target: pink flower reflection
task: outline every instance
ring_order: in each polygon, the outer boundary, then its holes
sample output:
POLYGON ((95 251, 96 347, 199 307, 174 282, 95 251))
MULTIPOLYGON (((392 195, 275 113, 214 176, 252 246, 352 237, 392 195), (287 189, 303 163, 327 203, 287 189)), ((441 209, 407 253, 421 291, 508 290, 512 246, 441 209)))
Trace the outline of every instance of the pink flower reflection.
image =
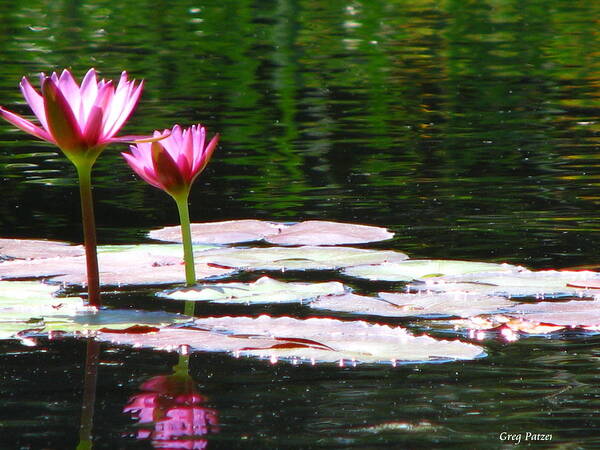
POLYGON ((161 449, 205 449, 209 442, 201 437, 211 433, 219 433, 219 427, 217 411, 201 405, 207 400, 197 392, 194 381, 189 375, 176 374, 171 376, 159 376, 151 379, 141 385, 142 392, 130 398, 128 405, 124 408, 124 412, 129 412, 142 427, 137 431, 136 439, 151 439, 154 447, 161 449))

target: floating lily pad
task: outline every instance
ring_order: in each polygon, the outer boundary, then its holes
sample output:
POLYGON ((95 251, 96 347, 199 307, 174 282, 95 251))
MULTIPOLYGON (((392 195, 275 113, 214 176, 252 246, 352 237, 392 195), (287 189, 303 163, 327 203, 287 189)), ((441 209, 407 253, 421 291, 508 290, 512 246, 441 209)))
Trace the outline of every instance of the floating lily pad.
POLYGON ((394 234, 383 228, 356 224, 322 221, 305 221, 288 226, 284 228, 277 234, 266 235, 265 240, 271 243, 281 245, 326 245, 355 244, 386 240, 392 238, 394 234))
MULTIPOLYGON (((219 222, 203 223, 196 223, 191 225, 192 238, 195 243, 206 243, 227 244, 263 240, 280 245, 331 245, 364 243, 384 240, 392 238, 394 234, 383 228, 371 226, 355 224, 324 221, 309 221, 292 224, 279 223, 248 219, 219 222)), ((175 242, 181 242, 181 233, 179 225, 151 231, 148 236, 154 239, 175 242)))
POLYGON ((54 331, 74 332, 83 333, 103 328, 118 329, 127 328, 137 325, 150 325, 158 327, 191 320, 186 316, 164 312, 152 312, 129 310, 98 310, 85 304, 81 297, 54 297, 59 287, 32 281, 0 281, 0 339, 11 338, 28 330, 33 330, 37 334, 42 334, 54 331))
POLYGON ((12 239, 0 238, 0 260, 23 259, 27 260, 31 259, 76 256, 83 255, 84 251, 83 247, 79 245, 73 245, 66 242, 42 240, 16 239, 12 239))
POLYGON ((151 329, 151 332, 158 332, 160 328, 169 325, 187 322, 192 319, 188 316, 160 311, 124 310, 119 309, 113 310, 103 310, 85 311, 66 317, 49 317, 45 319, 45 325, 44 332, 51 331, 61 331, 69 333, 87 333, 102 330, 122 330, 142 328, 151 329))
POLYGON ((166 328, 154 333, 142 335, 107 333, 99 333, 98 338, 120 345, 124 344, 170 350, 187 345, 191 351, 225 351, 240 355, 256 356, 274 361, 282 359, 293 362, 305 361, 334 362, 341 364, 362 363, 437 362, 461 359, 471 359, 485 355, 481 347, 456 340, 452 341, 435 339, 428 336, 414 336, 403 328, 369 323, 360 321, 346 322, 333 319, 313 318, 303 320, 287 317, 273 318, 266 315, 257 318, 243 317, 204 318, 195 320, 192 328, 166 328))
POLYGON ((350 276, 380 281, 410 281, 417 279, 472 273, 497 271, 504 272, 519 271, 520 267, 506 264, 450 260, 408 260, 399 262, 387 263, 375 265, 368 265, 351 267, 344 270, 343 273, 350 276))
POLYGON ((577 327, 600 327, 600 298, 592 300, 575 300, 564 302, 540 302, 529 304, 522 304, 514 307, 507 315, 520 318, 525 320, 560 326, 577 327))
POLYGON ((440 292, 460 291, 473 292, 490 295, 498 295, 512 297, 534 297, 538 298, 549 297, 582 296, 592 296, 591 292, 580 288, 572 287, 574 283, 582 281, 588 283, 594 280, 600 280, 600 273, 587 271, 556 271, 552 270, 538 271, 523 270, 518 272, 505 273, 501 272, 491 272, 439 277, 435 279, 427 280, 422 283, 415 283, 408 285, 410 289, 440 292))
MULTIPOLYGON (((130 245, 106 245, 98 246, 98 253, 117 253, 123 255, 129 252, 133 253, 135 255, 142 253, 155 256, 171 256, 183 258, 183 248, 181 244, 132 244, 130 245)), ((194 252, 202 251, 217 248, 220 246, 204 244, 193 244, 193 248, 194 252)))
MULTIPOLYGON (((192 239, 194 243, 223 244, 246 242, 254 241, 263 239, 265 236, 278 233, 286 225, 251 219, 238 220, 206 223, 195 223, 191 224, 192 239)), ((181 229, 179 225, 150 231, 148 236, 153 239, 174 242, 181 242, 181 229)))
POLYGON ((455 316, 466 317, 497 312, 514 306, 514 302, 502 297, 481 295, 464 292, 460 293, 424 294, 392 293, 380 292, 378 297, 369 297, 352 294, 322 296, 310 304, 312 308, 354 313, 375 315, 391 317, 404 317, 413 316, 417 317, 430 316, 455 316))
MULTIPOLYGON (((100 249, 98 256, 100 272, 100 280, 103 285, 152 285, 185 282, 185 271, 181 256, 171 256, 182 251, 178 245, 157 245, 147 244, 136 246, 108 246, 100 249)), ((15 260, 0 263, 0 279, 33 278, 49 278, 53 282, 65 283, 69 285, 83 285, 87 283, 85 256, 63 257, 30 260, 30 261, 15 260)), ((232 273, 232 269, 216 267, 196 262, 196 273, 198 279, 221 276, 232 273)))
POLYGON ((357 265, 382 263, 388 261, 401 261, 408 258, 405 254, 393 251, 384 251, 361 249, 349 247, 332 247, 305 246, 301 247, 233 248, 214 250, 208 250, 197 255, 197 261, 248 270, 312 270, 335 269, 357 265))
POLYGON ((241 303, 248 304, 275 303, 296 302, 317 297, 321 295, 334 294, 341 294, 345 292, 344 286, 338 282, 312 283, 283 282, 267 277, 262 277, 252 283, 237 283, 239 282, 207 284, 167 291, 157 294, 162 297, 178 300, 195 301, 209 301, 219 303, 241 303))

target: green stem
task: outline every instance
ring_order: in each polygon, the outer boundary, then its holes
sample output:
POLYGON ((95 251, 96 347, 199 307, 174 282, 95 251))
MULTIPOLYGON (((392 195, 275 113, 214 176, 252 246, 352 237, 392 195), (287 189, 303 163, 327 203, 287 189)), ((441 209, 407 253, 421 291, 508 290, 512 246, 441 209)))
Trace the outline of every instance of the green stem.
POLYGON ((184 259, 186 278, 186 286, 192 286, 196 284, 196 278, 193 253, 193 249, 191 235, 190 221, 189 216, 188 199, 187 195, 175 198, 177 205, 180 218, 183 248, 184 250, 184 259))
POLYGON ((76 164, 77 172, 78 172, 80 192, 83 227, 86 258, 88 293, 88 304, 91 306, 100 307, 101 303, 99 280, 99 271, 97 257, 97 247, 94 212, 91 182, 91 164, 76 164))

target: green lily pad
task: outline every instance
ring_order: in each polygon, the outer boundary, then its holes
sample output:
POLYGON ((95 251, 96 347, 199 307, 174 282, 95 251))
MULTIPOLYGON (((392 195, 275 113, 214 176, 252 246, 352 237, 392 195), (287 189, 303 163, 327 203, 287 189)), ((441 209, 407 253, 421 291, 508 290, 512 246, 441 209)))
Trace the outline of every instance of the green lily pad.
POLYGON ((416 283, 409 285, 410 289, 438 292, 463 291, 491 295, 497 295, 511 297, 534 297, 538 298, 549 297, 582 296, 593 296, 592 292, 581 288, 571 287, 576 283, 582 281, 588 282, 600 279, 600 273, 587 271, 557 271, 553 270, 535 271, 522 270, 518 272, 505 273, 501 272, 491 272, 439 277, 422 283, 416 283))
POLYGON ((196 319, 191 327, 164 328, 155 333, 143 334, 111 333, 98 333, 98 339, 121 345, 129 345, 169 350, 187 346, 191 351, 230 352, 237 356, 243 355, 269 359, 274 362, 280 359, 294 363, 305 361, 336 363, 340 365, 351 365, 359 362, 371 363, 434 362, 469 359, 485 356, 484 350, 479 346, 455 340, 439 340, 426 335, 415 336, 403 328, 357 321, 349 322, 323 318, 298 319, 287 317, 274 318, 264 315, 256 318, 244 317, 226 317, 196 319))
POLYGON ((187 288, 183 288, 162 292, 157 295, 165 298, 190 301, 209 301, 217 303, 236 303, 253 304, 276 303, 296 302, 317 297, 321 295, 336 294, 341 294, 345 292, 344 286, 340 282, 308 283, 283 282, 264 276, 252 283, 240 283, 236 282, 226 283, 204 284, 187 288))
POLYGON ((384 251, 361 249, 349 247, 334 247, 305 246, 301 247, 239 248, 232 248, 216 250, 208 250, 197 255, 197 261, 242 269, 253 270, 330 270, 358 265, 371 264, 404 260, 408 258, 405 254, 393 251, 384 251))
MULTIPOLYGON (((364 243, 384 240, 392 238, 394 234, 383 228, 357 224, 323 221, 308 221, 292 224, 288 224, 248 219, 217 222, 191 224, 192 241, 199 243, 208 243, 227 244, 262 240, 279 245, 331 245, 364 243)), ((179 226, 173 226, 151 231, 148 236, 153 239, 175 242, 181 242, 181 231, 179 226)))
MULTIPOLYGON (((185 281, 185 269, 183 263, 181 246, 176 244, 144 244, 140 245, 109 246, 100 247, 98 258, 100 273, 100 280, 102 285, 124 286, 131 285, 151 285, 181 283, 185 281)), ((26 261, 21 260, 7 261, 0 263, 0 279, 33 278, 48 278, 52 282, 83 286, 87 283, 86 266, 84 256, 38 259, 26 261)), ((232 273, 233 269, 212 266, 196 261, 196 273, 198 279, 221 276, 232 273)), ((199 246, 201 250, 207 247, 199 246)))
POLYGON ((344 312, 392 317, 404 317, 451 316, 468 317, 476 315, 494 313, 514 306, 514 302, 502 297, 466 293, 416 294, 380 292, 378 297, 369 297, 352 294, 321 296, 310 304, 311 308, 332 310, 338 312, 344 312))
POLYGON ((350 276, 371 280, 384 281, 411 281, 417 279, 436 277, 447 275, 453 275, 482 272, 500 271, 503 272, 511 272, 521 270, 518 266, 506 264, 450 260, 408 260, 399 262, 387 263, 375 265, 356 266, 345 269, 343 273, 350 276))

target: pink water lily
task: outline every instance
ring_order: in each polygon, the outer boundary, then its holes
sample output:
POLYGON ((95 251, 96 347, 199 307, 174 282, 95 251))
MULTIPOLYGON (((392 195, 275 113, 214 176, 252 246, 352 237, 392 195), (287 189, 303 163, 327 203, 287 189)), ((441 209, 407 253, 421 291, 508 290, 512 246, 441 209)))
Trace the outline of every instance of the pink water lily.
MULTIPOLYGON (((195 272, 190 227, 188 201, 191 185, 206 166, 216 147, 220 135, 216 135, 206 144, 206 129, 198 124, 183 130, 179 125, 175 125, 171 131, 169 136, 159 142, 146 142, 131 146, 131 153, 123 153, 124 158, 134 171, 143 179, 150 184, 163 190, 173 197, 177 205, 180 217, 187 285, 195 284, 195 272)), ((160 131, 155 131, 154 138, 161 135, 160 131)), ((162 135, 167 134, 170 130, 165 130, 162 135)))
POLYGON ((183 130, 179 125, 175 125, 171 131, 166 130, 162 133, 158 131, 153 132, 155 137, 171 133, 168 137, 158 142, 147 143, 149 142, 140 143, 131 146, 131 154, 122 153, 131 168, 143 179, 150 184, 165 191, 173 196, 187 195, 193 182, 206 166, 216 147, 219 136, 215 135, 207 145, 206 142, 206 131, 204 127, 196 125, 183 130))
POLYGON ((136 85, 136 81, 129 81, 126 72, 122 72, 118 85, 115 87, 112 81, 98 80, 95 69, 89 69, 79 86, 69 70, 64 70, 59 77, 55 71, 50 77, 40 73, 41 94, 34 88, 25 76, 20 83, 21 90, 31 109, 39 121, 38 125, 18 115, 0 107, 0 115, 9 122, 26 132, 56 145, 63 150, 70 159, 95 158, 106 145, 115 142, 129 142, 139 138, 134 136, 114 137, 131 114, 139 99, 143 86, 143 81, 136 85))

